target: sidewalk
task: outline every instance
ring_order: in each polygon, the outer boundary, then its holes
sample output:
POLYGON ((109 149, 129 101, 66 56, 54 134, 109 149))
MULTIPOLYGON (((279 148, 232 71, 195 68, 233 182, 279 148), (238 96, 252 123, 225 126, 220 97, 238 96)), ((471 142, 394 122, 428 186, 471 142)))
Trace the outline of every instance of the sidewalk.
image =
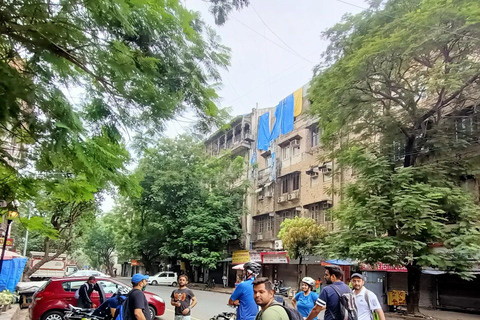
POLYGON ((7 309, 7 311, 0 314, 0 320, 16 320, 23 319, 25 318, 21 316, 21 314, 23 310, 21 310, 19 304, 13 304, 11 309, 7 309))
POLYGON ((403 315, 399 313, 394 313, 386 312, 385 315, 387 320, 401 319, 410 320, 417 320, 421 319, 434 320, 480 320, 480 314, 474 314, 458 312, 430 309, 424 308, 420 308, 420 312, 424 315, 424 317, 418 316, 419 317, 407 316, 403 315))
POLYGON ((218 285, 218 284, 213 288, 206 288, 206 286, 205 284, 197 283, 189 283, 188 287, 192 289, 207 291, 210 291, 219 293, 232 294, 234 290, 234 288, 228 287, 224 288, 222 285, 218 285))

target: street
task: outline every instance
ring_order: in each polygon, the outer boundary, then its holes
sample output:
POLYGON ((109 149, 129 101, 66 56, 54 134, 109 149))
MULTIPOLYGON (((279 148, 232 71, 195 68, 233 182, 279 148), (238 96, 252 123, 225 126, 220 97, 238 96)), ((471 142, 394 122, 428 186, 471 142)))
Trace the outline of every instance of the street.
MULTIPOLYGON (((208 320, 212 317, 222 312, 235 312, 235 310, 227 305, 229 294, 192 289, 197 297, 198 303, 192 312, 192 320, 208 320)), ((174 316, 174 307, 170 305, 170 295, 175 288, 174 287, 159 285, 148 285, 146 291, 148 291, 157 294, 165 300, 166 310, 163 316, 157 318, 157 319, 168 320, 173 320, 174 316)), ((123 282, 128 283, 128 280, 118 279, 123 282)))

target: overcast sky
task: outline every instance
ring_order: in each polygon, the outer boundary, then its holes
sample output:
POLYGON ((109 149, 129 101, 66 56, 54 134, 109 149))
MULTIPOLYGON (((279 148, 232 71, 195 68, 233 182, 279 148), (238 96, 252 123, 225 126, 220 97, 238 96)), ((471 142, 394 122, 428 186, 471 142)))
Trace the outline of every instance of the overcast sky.
MULTIPOLYGON (((231 64, 228 70, 221 70, 223 86, 217 91, 221 98, 219 102, 221 107, 231 107, 232 116, 248 113, 258 104, 259 108, 276 106, 278 102, 308 82, 312 76, 312 69, 320 60, 321 53, 326 49, 327 43, 321 36, 322 32, 341 20, 342 16, 347 13, 357 13, 367 6, 363 0, 251 0, 250 6, 239 11, 232 12, 224 26, 215 26, 213 16, 208 12, 209 4, 204 0, 185 0, 185 4, 189 9, 199 11, 203 19, 216 30, 223 44, 231 48, 231 64)), ((171 137, 184 133, 191 119, 188 115, 169 122, 166 134, 171 137)), ((101 207, 105 211, 113 207, 113 200, 108 196, 101 207)))

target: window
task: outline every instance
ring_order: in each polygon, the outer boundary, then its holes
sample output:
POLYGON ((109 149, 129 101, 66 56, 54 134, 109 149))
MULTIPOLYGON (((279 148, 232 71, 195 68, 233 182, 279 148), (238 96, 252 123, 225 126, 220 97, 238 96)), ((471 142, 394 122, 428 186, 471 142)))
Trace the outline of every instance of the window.
POLYGON ((320 224, 324 224, 325 222, 325 217, 324 212, 322 208, 322 204, 315 204, 311 206, 310 209, 311 218, 315 220, 316 223, 320 224))
POLYGON ((294 173, 292 177, 292 190, 299 190, 300 186, 300 173, 298 172, 296 173, 294 173))
POLYGON ((86 281, 84 280, 80 281, 66 281, 62 283, 62 285, 63 289, 67 292, 74 292, 78 290, 86 281))
POLYGON ((255 222, 256 224, 256 229, 257 233, 261 234, 265 232, 269 232, 272 231, 273 227, 273 217, 271 217, 268 215, 263 215, 265 216, 258 217, 255 222))
POLYGON ((294 156, 300 154, 300 144, 299 140, 293 140, 292 143, 292 156, 294 156))
POLYGON ((468 115, 459 117, 455 120, 455 139, 458 140, 467 140, 472 137, 475 132, 477 132, 477 123, 475 123, 475 119, 473 113, 472 115, 468 115))
POLYGON ((286 175, 281 178, 282 186, 282 194, 287 193, 291 191, 299 190, 300 188, 300 172, 296 172, 286 175))
POLYGON ((280 224, 286 219, 294 219, 295 217, 295 212, 293 211, 283 211, 285 212, 281 212, 277 215, 279 216, 280 224))
POLYGON ((271 165, 272 158, 271 155, 269 155, 264 158, 265 160, 265 168, 269 168, 271 165))
POLYGON ((169 278, 173 278, 176 276, 172 273, 171 273, 169 274, 168 275, 169 278))
POLYGON ((282 152, 282 160, 285 160, 290 158, 290 145, 288 144, 284 146, 283 146, 281 150, 282 152))
POLYGON ((162 273, 158 276, 161 277, 167 277, 167 274, 166 273, 162 273))
POLYGON ((282 193, 288 193, 289 189, 288 191, 288 176, 286 176, 282 178, 282 193))
POLYGON ((99 280, 97 283, 102 286, 103 290, 106 294, 110 293, 111 294, 116 293, 120 285, 111 281, 105 280, 99 280))
POLYGON ((315 126, 311 128, 311 147, 314 147, 318 145, 319 144, 319 140, 320 136, 319 133, 320 131, 318 126, 315 126))

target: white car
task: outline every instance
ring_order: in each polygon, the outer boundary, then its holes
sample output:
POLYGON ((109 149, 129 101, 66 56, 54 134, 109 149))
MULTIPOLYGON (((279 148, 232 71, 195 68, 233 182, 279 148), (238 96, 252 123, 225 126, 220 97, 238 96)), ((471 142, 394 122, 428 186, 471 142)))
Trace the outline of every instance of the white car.
POLYGON ((168 271, 163 271, 149 277, 148 282, 149 284, 154 285, 160 284, 165 285, 177 286, 177 280, 178 278, 177 273, 168 271))
POLYGON ((110 276, 98 271, 94 270, 79 270, 68 276, 69 277, 83 277, 88 276, 88 277, 92 276, 97 277, 104 277, 109 278, 110 276))

